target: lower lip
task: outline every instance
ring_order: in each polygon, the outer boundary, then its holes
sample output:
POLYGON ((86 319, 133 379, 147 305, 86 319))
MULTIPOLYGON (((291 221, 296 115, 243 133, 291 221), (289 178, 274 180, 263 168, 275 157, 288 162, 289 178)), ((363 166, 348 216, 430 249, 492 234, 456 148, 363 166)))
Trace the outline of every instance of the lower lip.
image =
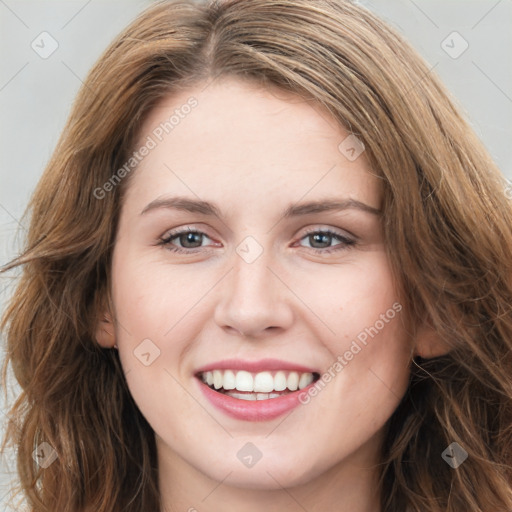
POLYGON ((197 378, 201 390, 207 399, 218 409, 229 416, 240 420, 256 422, 257 421, 266 421, 274 419, 292 410, 301 404, 299 397, 302 393, 307 392, 315 384, 314 382, 302 389, 287 394, 280 397, 263 400, 248 400, 238 399, 214 390, 197 378))

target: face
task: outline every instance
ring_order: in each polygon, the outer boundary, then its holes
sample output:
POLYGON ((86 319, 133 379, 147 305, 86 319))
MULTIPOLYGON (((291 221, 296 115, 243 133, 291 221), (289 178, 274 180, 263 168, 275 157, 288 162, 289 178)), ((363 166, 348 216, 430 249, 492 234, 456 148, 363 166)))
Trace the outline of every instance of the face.
POLYGON ((148 149, 131 179, 122 207, 113 256, 112 281, 116 342, 132 397, 155 432, 160 463, 170 466, 178 460, 192 470, 220 482, 227 477, 234 486, 267 489, 304 484, 335 468, 375 464, 383 427, 407 389, 410 347, 401 328, 401 314, 384 243, 379 211, 381 198, 378 179, 370 172, 364 151, 356 158, 360 148, 324 111, 286 92, 265 90, 230 78, 166 98, 151 112, 142 129, 136 150, 145 145, 148 149))

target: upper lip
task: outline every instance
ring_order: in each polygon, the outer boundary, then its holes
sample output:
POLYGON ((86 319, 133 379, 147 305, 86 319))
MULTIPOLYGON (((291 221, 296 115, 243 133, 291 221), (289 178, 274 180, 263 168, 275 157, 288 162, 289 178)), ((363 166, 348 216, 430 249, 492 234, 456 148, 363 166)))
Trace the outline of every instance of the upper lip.
POLYGON ((198 374, 209 371, 218 370, 243 370, 254 373, 265 371, 271 371, 284 370, 295 371, 303 373, 318 373, 318 370, 299 364, 287 361, 267 358, 258 360, 226 359, 205 365, 196 370, 198 374))

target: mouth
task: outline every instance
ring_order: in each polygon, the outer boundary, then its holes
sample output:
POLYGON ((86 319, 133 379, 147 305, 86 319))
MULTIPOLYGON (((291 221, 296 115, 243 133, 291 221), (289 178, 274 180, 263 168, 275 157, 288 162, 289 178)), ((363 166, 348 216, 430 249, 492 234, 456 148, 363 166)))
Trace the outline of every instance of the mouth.
POLYGON ((276 399, 301 390, 318 380, 320 376, 318 372, 309 372, 282 370, 251 372, 245 370, 227 369, 215 369, 207 371, 200 372, 195 376, 213 391, 239 400, 256 401, 276 399))
POLYGON ((316 369, 287 361, 267 358, 258 360, 227 359, 215 362, 197 369, 194 375, 200 391, 206 400, 221 413, 237 420, 254 422, 274 420, 298 407, 302 404, 301 396, 308 391, 320 379, 320 373, 316 369))

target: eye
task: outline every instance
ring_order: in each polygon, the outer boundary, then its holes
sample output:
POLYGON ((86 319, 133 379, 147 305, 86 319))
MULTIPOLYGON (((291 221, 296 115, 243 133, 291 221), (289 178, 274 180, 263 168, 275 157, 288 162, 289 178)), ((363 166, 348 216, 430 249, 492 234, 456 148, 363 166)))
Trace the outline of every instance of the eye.
MULTIPOLYGON (((310 248, 316 253, 321 254, 344 250, 351 246, 355 245, 356 241, 342 234, 329 229, 314 229, 308 231, 299 241, 306 240, 310 243, 310 248), (332 243, 335 239, 340 243, 336 246, 332 247, 332 243)), ((158 244, 164 246, 172 252, 189 254, 198 252, 204 247, 203 242, 207 239, 212 240, 203 232, 189 228, 172 231, 162 238, 158 244)), ((308 247, 301 244, 300 247, 308 247)))
POLYGON ((351 246, 355 245, 356 241, 342 234, 329 229, 317 229, 308 231, 305 236, 300 239, 301 240, 307 239, 307 241, 311 244, 310 247, 317 253, 329 253, 346 249, 351 246), (331 245, 334 239, 340 242, 338 246, 332 247, 331 245))
POLYGON ((209 237, 203 232, 186 228, 187 229, 177 230, 170 233, 162 239, 158 245, 162 245, 167 247, 167 249, 173 252, 184 253, 189 253, 198 252, 193 249, 200 249, 205 238, 209 239, 209 237), (176 240, 181 246, 176 246, 173 242, 176 240))

